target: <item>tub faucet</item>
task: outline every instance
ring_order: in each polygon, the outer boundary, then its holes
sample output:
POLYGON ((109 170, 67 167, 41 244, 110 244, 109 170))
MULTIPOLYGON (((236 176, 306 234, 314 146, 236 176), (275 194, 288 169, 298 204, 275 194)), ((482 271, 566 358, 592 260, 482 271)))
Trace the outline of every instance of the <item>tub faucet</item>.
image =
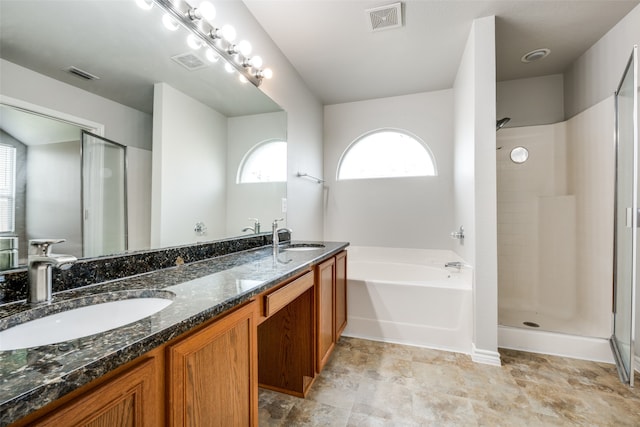
POLYGON ((69 269, 78 259, 72 255, 52 254, 51 249, 53 244, 64 242, 66 239, 36 239, 29 241, 28 266, 28 273, 29 283, 27 295, 27 301, 32 304, 45 303, 50 302, 52 298, 52 266, 64 270, 69 269))
POLYGON ((273 234, 272 238, 273 246, 273 256, 277 256, 278 252, 279 238, 279 233, 282 231, 286 231, 290 233, 291 235, 292 231, 292 230, 288 228, 278 228, 278 222, 284 220, 284 218, 279 218, 281 219, 275 219, 272 224, 272 230, 273 234))

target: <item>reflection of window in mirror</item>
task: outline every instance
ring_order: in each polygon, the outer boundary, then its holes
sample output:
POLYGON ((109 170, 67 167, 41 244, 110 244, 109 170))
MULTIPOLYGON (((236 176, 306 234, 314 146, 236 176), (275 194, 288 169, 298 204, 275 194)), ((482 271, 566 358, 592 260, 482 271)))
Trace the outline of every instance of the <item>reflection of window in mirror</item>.
POLYGON ((16 169, 15 165, 16 161, 16 149, 8 145, 0 144, 0 233, 13 233, 15 230, 14 224, 15 210, 15 185, 16 169))
POLYGON ((287 142, 280 140, 268 140, 258 144, 246 153, 239 167, 237 178, 237 183, 286 182, 287 174, 287 142))

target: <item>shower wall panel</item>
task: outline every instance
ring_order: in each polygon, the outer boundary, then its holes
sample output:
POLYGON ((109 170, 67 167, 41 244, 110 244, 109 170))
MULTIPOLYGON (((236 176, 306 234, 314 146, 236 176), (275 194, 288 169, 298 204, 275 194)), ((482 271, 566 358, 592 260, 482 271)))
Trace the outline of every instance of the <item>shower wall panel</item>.
POLYGON ((500 324, 519 327, 525 321, 537 322, 543 330, 594 337, 609 337, 611 330, 611 304, 612 292, 614 156, 613 137, 613 99, 609 98, 566 122, 549 125, 502 129, 497 135, 497 158, 499 305, 500 324), (524 164, 515 164, 509 159, 510 150, 522 145, 529 150, 529 159, 524 164))

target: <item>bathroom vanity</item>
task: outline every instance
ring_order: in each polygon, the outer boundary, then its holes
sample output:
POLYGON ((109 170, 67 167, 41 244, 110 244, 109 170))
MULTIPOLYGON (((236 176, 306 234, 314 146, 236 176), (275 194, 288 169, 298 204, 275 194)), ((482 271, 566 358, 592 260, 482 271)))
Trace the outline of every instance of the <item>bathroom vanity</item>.
POLYGON ((172 295, 173 302, 166 308, 140 321, 106 332, 57 344, 0 352, 0 368, 3 386, 0 392, 0 425, 95 425, 182 426, 206 419, 208 425, 258 425, 258 386, 304 397, 325 364, 346 323, 346 243, 325 242, 322 246, 303 251, 282 251, 274 257, 271 246, 235 253, 54 295, 54 304, 76 301, 96 295, 125 295, 132 290, 161 291, 172 295))

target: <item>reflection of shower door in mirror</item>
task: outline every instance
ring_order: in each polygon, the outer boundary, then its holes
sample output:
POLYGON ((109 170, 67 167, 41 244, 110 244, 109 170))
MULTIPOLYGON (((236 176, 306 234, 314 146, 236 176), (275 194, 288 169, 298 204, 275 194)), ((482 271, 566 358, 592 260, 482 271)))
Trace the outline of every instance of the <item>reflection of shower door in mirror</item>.
POLYGON ((633 384, 634 327, 635 321, 635 286, 637 278, 638 177, 637 78, 637 47, 634 47, 633 53, 628 63, 615 97, 616 105, 616 143, 617 147, 616 162, 615 252, 614 301, 614 330, 611 342, 620 376, 623 382, 633 384))
POLYGON ((83 131, 82 136, 82 178, 83 232, 83 256, 87 257, 120 253, 127 249, 126 175, 126 147, 93 134, 83 131))

